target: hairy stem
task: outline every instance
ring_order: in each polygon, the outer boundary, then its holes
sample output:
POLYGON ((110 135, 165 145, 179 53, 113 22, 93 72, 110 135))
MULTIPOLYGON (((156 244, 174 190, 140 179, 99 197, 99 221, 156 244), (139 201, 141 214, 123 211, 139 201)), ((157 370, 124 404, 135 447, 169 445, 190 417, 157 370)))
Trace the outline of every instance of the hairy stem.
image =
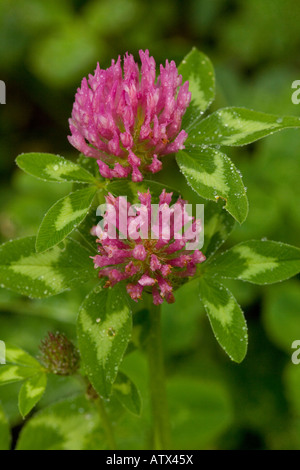
POLYGON ((99 397, 95 400, 95 404, 99 413, 104 430, 108 441, 109 449, 112 450, 116 450, 117 448, 115 440, 114 435, 113 429, 107 413, 102 399, 103 398, 99 397))
POLYGON ((117 448, 114 436, 114 431, 105 407, 103 399, 99 395, 92 386, 89 380, 81 375, 76 376, 85 389, 86 395, 90 400, 92 400, 97 409, 108 443, 108 445, 110 450, 116 450, 117 448))
POLYGON ((165 376, 161 331, 161 311, 160 307, 149 303, 150 326, 148 340, 148 354, 149 372, 150 392, 152 404, 155 450, 163 450, 170 449, 170 429, 165 380, 165 376))

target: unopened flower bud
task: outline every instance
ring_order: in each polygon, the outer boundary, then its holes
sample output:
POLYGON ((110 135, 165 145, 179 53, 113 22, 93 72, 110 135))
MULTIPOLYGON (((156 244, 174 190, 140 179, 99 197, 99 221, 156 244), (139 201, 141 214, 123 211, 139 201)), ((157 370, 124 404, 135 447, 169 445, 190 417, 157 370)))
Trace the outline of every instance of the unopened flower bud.
POLYGON ((41 342, 40 349, 41 352, 40 359, 43 365, 48 372, 58 375, 65 376, 72 375, 76 373, 79 367, 80 357, 78 351, 72 342, 63 334, 58 332, 54 333, 49 332, 45 339, 41 342))

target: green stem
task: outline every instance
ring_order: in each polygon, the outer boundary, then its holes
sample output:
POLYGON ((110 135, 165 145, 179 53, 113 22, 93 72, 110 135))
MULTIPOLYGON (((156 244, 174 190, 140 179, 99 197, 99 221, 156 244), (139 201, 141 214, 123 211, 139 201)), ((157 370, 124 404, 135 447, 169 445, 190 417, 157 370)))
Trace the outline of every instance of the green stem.
POLYGON ((162 342, 161 331, 161 312, 160 307, 149 303, 149 310, 150 324, 148 340, 148 358, 149 370, 150 392, 152 404, 155 450, 166 450, 171 448, 170 439, 170 429, 166 390, 162 342))
POLYGON ((95 404, 99 413, 104 430, 108 441, 109 449, 112 450, 116 450, 117 448, 115 440, 114 435, 113 429, 107 413, 102 399, 103 398, 99 397, 95 400, 95 404))

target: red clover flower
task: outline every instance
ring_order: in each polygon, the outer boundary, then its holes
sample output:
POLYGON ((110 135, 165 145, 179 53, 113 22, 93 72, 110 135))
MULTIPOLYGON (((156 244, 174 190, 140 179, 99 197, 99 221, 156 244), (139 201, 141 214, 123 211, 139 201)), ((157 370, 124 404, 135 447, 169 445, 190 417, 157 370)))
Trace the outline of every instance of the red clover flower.
POLYGON ((191 100, 191 94, 188 90, 189 84, 187 80, 182 86, 182 77, 178 72, 175 62, 167 60, 165 66, 160 65, 160 75, 156 78, 156 66, 154 58, 149 56, 149 51, 140 50, 141 70, 131 54, 125 53, 122 72, 120 55, 116 63, 113 59, 111 66, 104 71, 98 64, 94 74, 82 80, 81 86, 77 92, 71 118, 69 122, 72 135, 68 137, 70 143, 87 157, 96 157, 101 175, 105 178, 126 178, 130 176, 134 182, 142 181, 145 172, 155 173, 161 170, 162 164, 159 158, 184 148, 184 143, 187 137, 187 133, 181 129, 182 118, 191 100))
POLYGON ((98 236, 98 254, 93 258, 96 269, 100 268, 99 277, 109 278, 104 287, 113 286, 121 281, 126 280, 128 293, 134 301, 142 298, 143 290, 153 295, 153 304, 161 304, 164 299, 169 303, 174 302, 173 290, 181 284, 184 278, 196 275, 196 264, 204 262, 205 256, 197 249, 189 250, 189 243, 193 244, 197 240, 202 229, 201 222, 188 214, 185 207, 185 202, 180 197, 174 205, 170 207, 172 193, 162 192, 159 199, 159 205, 151 205, 151 195, 149 190, 145 193, 138 193, 140 205, 132 206, 125 197, 115 197, 110 194, 106 197, 107 206, 103 216, 103 226, 98 225, 92 229, 92 233, 98 236))

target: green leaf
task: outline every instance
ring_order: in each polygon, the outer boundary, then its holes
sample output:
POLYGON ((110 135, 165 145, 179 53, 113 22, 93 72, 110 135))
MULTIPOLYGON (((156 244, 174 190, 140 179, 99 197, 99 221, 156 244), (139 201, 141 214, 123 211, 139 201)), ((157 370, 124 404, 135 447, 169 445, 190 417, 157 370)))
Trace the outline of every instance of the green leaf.
POLYGON ((45 391, 47 384, 47 376, 44 372, 31 377, 25 381, 20 390, 19 395, 19 408, 21 415, 25 418, 26 416, 34 407, 41 399, 45 391))
POLYGON ((1 365, 0 368, 0 385, 5 385, 25 380, 33 376, 37 373, 37 369, 32 367, 27 367, 16 365, 1 365))
POLYGON ((98 286, 84 301, 79 313, 78 322, 78 337, 79 347, 83 364, 88 377, 96 391, 103 397, 108 398, 111 393, 111 387, 117 376, 119 366, 121 362, 131 336, 132 328, 132 319, 130 310, 127 301, 127 297, 121 286, 116 286, 112 288, 103 288, 98 286))
POLYGON ((223 286, 209 279, 201 278, 199 282, 199 291, 200 297, 210 321, 215 337, 221 346, 233 361, 240 363, 245 357, 247 350, 247 325, 242 310, 229 290, 223 286))
POLYGON ((32 367, 37 369, 41 369, 41 365, 40 364, 36 359, 26 352, 20 348, 17 347, 6 343, 6 362, 10 364, 18 365, 28 367, 32 367))
POLYGON ((235 221, 225 209, 224 211, 224 201, 220 199, 215 203, 210 201, 205 204, 205 222, 204 229, 205 229, 204 236, 204 244, 201 250, 205 255, 207 259, 213 255, 220 247, 226 240, 232 231, 235 225, 235 221))
POLYGON ((263 113, 244 108, 233 107, 229 107, 218 110, 203 120, 190 132, 186 144, 186 148, 197 146, 208 145, 240 146, 245 145, 284 129, 289 128, 296 128, 300 127, 300 118, 291 116, 282 117, 263 113))
POLYGON ((95 449, 106 449, 106 441, 96 411, 91 402, 87 401, 85 397, 80 396, 75 398, 71 398, 52 405, 35 414, 25 425, 22 430, 17 445, 17 450, 86 450, 91 449, 91 442, 94 438, 95 449))
POLYGON ((96 278, 96 273, 88 251, 73 240, 65 240, 63 246, 57 246, 44 253, 36 253, 34 236, 20 239, 8 242, 0 246, 0 282, 2 286, 26 296, 33 298, 43 298, 58 294, 68 289, 73 288, 90 280, 96 278))
POLYGON ((189 80, 189 90, 191 93, 191 102, 183 118, 182 127, 184 129, 188 132, 193 129, 203 114, 215 98, 215 79, 214 70, 211 62, 207 56, 195 48, 193 48, 189 54, 185 57, 179 66, 178 70, 183 78, 183 83, 189 80))
POLYGON ((41 364, 37 360, 21 349, 12 345, 6 344, 6 352, 5 357, 6 361, 6 365, 0 365, 0 385, 4 385, 21 381, 25 380, 41 372, 42 368, 41 364))
POLYGON ((44 181, 55 182, 67 182, 88 183, 92 184, 96 181, 93 175, 79 165, 72 162, 62 157, 51 154, 43 153, 28 153, 19 155, 16 160, 17 165, 25 172, 35 177, 44 181))
POLYGON ((141 398, 140 394, 138 390, 134 384, 129 378, 129 377, 124 374, 120 372, 119 373, 113 385, 113 392, 115 396, 125 408, 129 410, 132 413, 139 416, 141 413, 141 398))
POLYGON ((95 158, 90 158, 85 156, 84 154, 80 153, 76 161, 76 162, 80 167, 85 169, 86 171, 94 176, 97 181, 105 181, 105 179, 101 176, 99 171, 99 167, 95 158))
POLYGON ((72 234, 72 238, 74 237, 75 239, 89 250, 91 256, 94 256, 97 252, 97 245, 96 241, 97 237, 91 233, 91 228, 97 225, 100 220, 99 215, 97 215, 98 206, 102 202, 98 201, 98 197, 95 197, 93 202, 91 206, 87 215, 80 225, 76 228, 74 234, 72 234))
POLYGON ((198 194, 204 198, 216 201, 219 197, 226 201, 225 208, 240 224, 246 219, 248 212, 248 202, 246 192, 240 175, 233 163, 226 155, 215 149, 210 148, 208 149, 195 149, 187 151, 181 151, 177 154, 176 159, 181 171, 186 178, 188 183, 198 194))
POLYGON ((95 187, 89 187, 76 191, 61 199, 52 206, 45 216, 39 229, 36 242, 36 248, 37 252, 42 252, 56 245, 65 239, 85 218, 93 201, 97 188, 95 187))
POLYGON ((0 406, 0 450, 9 450, 10 448, 10 444, 11 440, 9 424, 3 409, 1 405, 0 406))
POLYGON ((253 240, 238 244, 214 259, 207 265, 206 274, 218 277, 238 279, 256 284, 270 284, 285 280, 295 275, 300 272, 300 249, 296 247, 278 242, 263 240, 253 240))

